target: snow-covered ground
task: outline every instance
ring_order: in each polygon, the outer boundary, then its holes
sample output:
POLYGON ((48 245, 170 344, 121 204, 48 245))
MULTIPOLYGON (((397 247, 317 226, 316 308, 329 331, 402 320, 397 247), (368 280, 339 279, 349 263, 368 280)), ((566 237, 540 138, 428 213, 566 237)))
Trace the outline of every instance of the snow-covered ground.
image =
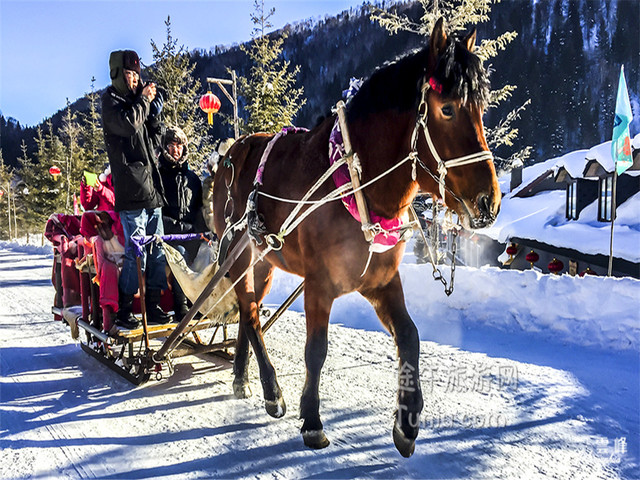
MULTIPOLYGON (((266 416, 262 403, 257 368, 252 361, 252 398, 239 401, 232 396, 230 364, 224 360, 190 356, 179 360, 174 375, 136 388, 86 355, 72 339, 66 327, 52 320, 49 250, 0 242, 0 416, 1 478, 558 478, 638 478, 639 436, 640 320, 639 316, 640 282, 632 279, 578 278, 491 269, 457 269, 455 293, 446 298, 439 283, 432 281, 430 265, 414 265, 410 254, 401 270, 408 306, 422 336, 421 367, 425 403, 415 455, 406 460, 397 453, 390 438, 398 373, 394 346, 368 305, 355 294, 337 300, 332 313, 329 354, 321 382, 321 411, 331 446, 318 452, 304 448, 299 432, 298 403, 304 379, 303 346, 304 319, 300 301, 267 333, 266 340, 289 409, 279 421, 266 416)), ((275 307, 297 284, 297 278, 280 274, 266 302, 275 307)))

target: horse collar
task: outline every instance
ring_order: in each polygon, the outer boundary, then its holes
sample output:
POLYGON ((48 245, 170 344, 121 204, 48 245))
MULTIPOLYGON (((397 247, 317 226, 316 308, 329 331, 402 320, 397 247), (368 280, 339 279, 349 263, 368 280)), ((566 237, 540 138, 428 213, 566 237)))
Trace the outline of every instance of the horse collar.
MULTIPOLYGON (((399 218, 388 219, 380 216, 369 210, 370 221, 373 225, 374 231, 374 237, 370 245, 371 252, 381 253, 392 248, 401 240, 406 240, 405 233, 408 231, 405 225, 407 219, 399 218)), ((329 160, 331 165, 345 157, 346 154, 338 118, 337 116, 329 138, 329 160)), ((355 194, 350 194, 342 197, 342 202, 346 209, 358 222, 363 223, 358 210, 355 194)), ((332 175, 336 187, 339 188, 351 181, 350 175, 346 163, 337 169, 332 175)))

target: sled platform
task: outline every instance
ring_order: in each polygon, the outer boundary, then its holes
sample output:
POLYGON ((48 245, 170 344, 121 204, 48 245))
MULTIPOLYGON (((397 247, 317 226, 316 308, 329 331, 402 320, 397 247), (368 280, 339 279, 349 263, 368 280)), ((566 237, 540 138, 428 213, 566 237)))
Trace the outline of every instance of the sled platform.
MULTIPOLYGON (((115 325, 107 334, 82 319, 82 309, 79 305, 64 308, 52 307, 52 313, 60 317, 71 327, 73 338, 79 340, 81 349, 124 378, 135 385, 140 385, 146 382, 154 375, 157 380, 173 372, 173 359, 191 355, 211 354, 230 361, 234 356, 229 350, 236 347, 236 339, 228 337, 227 324, 205 317, 190 321, 183 335, 180 346, 160 362, 153 359, 153 354, 174 331, 179 324, 148 325, 146 339, 143 327, 128 330, 115 325), (149 349, 145 346, 147 341, 152 342, 149 349)), ((237 321, 235 317, 229 323, 237 321)))

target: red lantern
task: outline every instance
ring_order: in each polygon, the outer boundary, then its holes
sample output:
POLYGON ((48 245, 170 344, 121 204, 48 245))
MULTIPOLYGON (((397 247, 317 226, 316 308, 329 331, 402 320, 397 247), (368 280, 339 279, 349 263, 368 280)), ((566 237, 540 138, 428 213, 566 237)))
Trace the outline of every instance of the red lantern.
POLYGON ((584 277, 586 275, 592 275, 597 276, 597 273, 588 267, 584 270, 584 271, 579 274, 580 277, 584 277))
POLYGON ((563 262, 559 260, 554 257, 552 261, 548 264, 548 271, 554 274, 557 274, 563 270, 564 266, 563 262))
POLYGON ((506 252, 508 255, 513 256, 517 254, 518 250, 515 244, 513 243, 512 243, 507 247, 506 252))
POLYGON ((531 250, 526 256, 525 258, 527 262, 529 262, 532 268, 533 268, 533 264, 539 260, 539 255, 533 250, 531 250))
POLYGON ((221 102, 217 96, 208 91, 207 93, 200 98, 199 105, 204 112, 208 114, 208 124, 212 126, 213 120, 213 114, 218 112, 221 106, 221 102))
POLYGON ((54 165, 49 168, 49 173, 53 176, 56 181, 61 174, 61 172, 60 168, 54 165))

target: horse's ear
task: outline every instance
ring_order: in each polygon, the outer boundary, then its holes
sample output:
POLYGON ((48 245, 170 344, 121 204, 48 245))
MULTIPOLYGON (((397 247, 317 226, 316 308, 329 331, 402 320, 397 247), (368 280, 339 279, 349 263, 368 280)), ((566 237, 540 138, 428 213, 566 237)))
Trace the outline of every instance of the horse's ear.
POLYGON ((473 52, 476 42, 476 34, 477 32, 475 27, 466 37, 464 40, 464 42, 469 52, 473 52))
POLYGON ((447 40, 447 36, 444 29, 444 21, 441 16, 436 23, 433 29, 430 39, 430 49, 435 59, 445 50, 447 40))

